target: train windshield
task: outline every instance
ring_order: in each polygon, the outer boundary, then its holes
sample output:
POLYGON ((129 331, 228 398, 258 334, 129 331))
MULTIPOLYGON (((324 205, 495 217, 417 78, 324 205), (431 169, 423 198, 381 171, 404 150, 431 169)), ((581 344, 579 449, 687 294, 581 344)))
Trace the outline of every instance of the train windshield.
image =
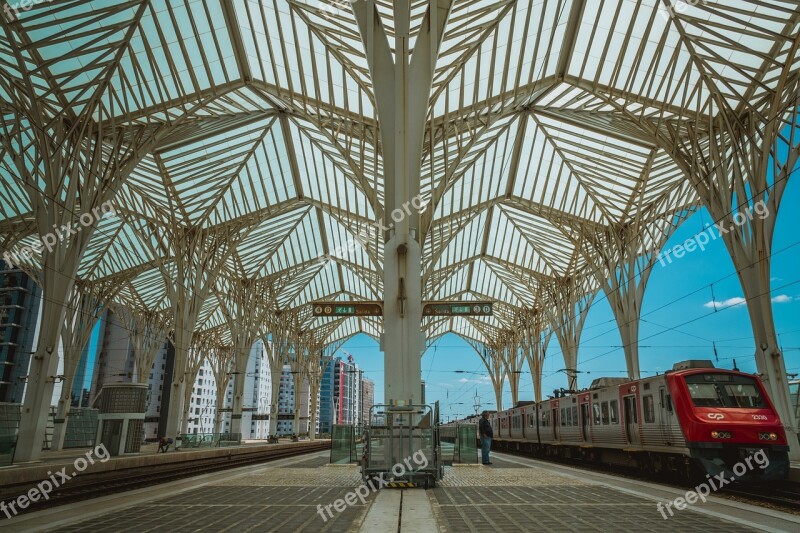
POLYGON ((759 388, 754 378, 729 374, 704 373, 687 376, 685 380, 695 407, 736 408, 763 408, 765 404, 759 388))

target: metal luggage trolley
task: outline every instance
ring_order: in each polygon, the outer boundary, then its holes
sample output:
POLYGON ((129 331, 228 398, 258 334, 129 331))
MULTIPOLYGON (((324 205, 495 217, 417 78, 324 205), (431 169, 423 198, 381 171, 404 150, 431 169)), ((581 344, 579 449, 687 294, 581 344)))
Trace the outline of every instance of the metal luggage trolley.
POLYGON ((435 410, 427 405, 397 405, 375 405, 370 410, 370 423, 365 430, 364 448, 361 466, 362 479, 366 482, 383 473, 385 479, 394 478, 388 487, 406 487, 423 486, 427 488, 434 487, 437 481, 443 478, 443 469, 438 432, 438 405, 435 410), (424 468, 418 463, 426 463, 419 455, 424 453, 424 459, 428 461, 424 468))

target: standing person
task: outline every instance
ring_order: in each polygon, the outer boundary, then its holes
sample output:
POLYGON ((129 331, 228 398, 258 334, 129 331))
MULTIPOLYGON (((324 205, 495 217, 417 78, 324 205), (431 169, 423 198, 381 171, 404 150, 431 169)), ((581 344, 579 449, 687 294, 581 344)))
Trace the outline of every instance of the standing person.
POLYGON ((489 414, 486 410, 482 412, 482 417, 479 423, 479 432, 481 441, 482 455, 482 463, 485 465, 491 465, 489 456, 493 434, 493 430, 489 421, 489 414))

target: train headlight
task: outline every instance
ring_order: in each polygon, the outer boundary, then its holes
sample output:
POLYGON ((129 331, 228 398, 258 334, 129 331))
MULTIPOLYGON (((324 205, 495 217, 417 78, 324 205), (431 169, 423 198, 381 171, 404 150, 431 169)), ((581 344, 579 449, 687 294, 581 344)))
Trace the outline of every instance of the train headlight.
POLYGON ((759 439, 762 440, 769 440, 773 441, 777 440, 778 436, 776 433, 759 433, 759 439))
POLYGON ((729 439, 733 437, 732 433, 723 431, 712 431, 711 434, 712 438, 719 439, 729 439))

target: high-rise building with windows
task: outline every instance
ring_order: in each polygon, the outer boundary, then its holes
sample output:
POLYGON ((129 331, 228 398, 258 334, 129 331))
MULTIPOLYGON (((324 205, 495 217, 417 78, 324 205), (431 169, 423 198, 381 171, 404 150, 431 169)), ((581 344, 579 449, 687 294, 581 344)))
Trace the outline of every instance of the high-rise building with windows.
POLYGON ((361 392, 362 372, 350 355, 346 360, 339 357, 329 362, 324 372, 320 388, 319 413, 319 433, 330 433, 332 425, 361 425, 363 420, 363 413, 361 392))
POLYGON ((31 355, 35 349, 40 309, 41 290, 35 282, 21 270, 12 268, 0 260, 0 402, 15 403, 22 403, 31 355))
MULTIPOLYGON (((241 427, 242 439, 267 439, 269 432, 269 415, 271 407, 271 386, 269 362, 266 357, 265 348, 262 340, 258 340, 252 347, 244 375, 244 382, 242 404, 243 409, 241 427)), ((229 384, 225 396, 225 409, 232 409, 233 402, 234 384, 232 379, 229 384)), ((225 411, 222 431, 226 432, 231 430, 232 411, 225 411)))
POLYGON ((309 385, 307 380, 303 380, 299 391, 295 391, 292 369, 289 365, 284 365, 280 381, 278 411, 277 434, 282 435, 305 434, 308 428, 310 411, 309 400, 309 385), (297 431, 294 426, 294 416, 295 402, 298 402, 299 408, 299 428, 297 431))
POLYGON ((370 424, 370 410, 374 403, 374 382, 367 378, 361 378, 361 392, 360 396, 361 402, 361 415, 360 424, 363 426, 370 424))

